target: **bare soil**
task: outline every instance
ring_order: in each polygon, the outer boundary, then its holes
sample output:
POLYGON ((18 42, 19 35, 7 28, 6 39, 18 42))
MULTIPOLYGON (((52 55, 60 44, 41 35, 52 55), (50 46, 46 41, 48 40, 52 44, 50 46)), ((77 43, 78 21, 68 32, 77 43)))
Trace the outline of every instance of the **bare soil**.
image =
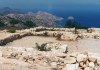
POLYGON ((71 51, 85 51, 92 52, 96 52, 100 53, 100 49, 99 51, 100 47, 100 40, 94 39, 83 39, 76 41, 60 41, 55 38, 51 37, 36 36, 27 36, 29 37, 25 37, 21 39, 16 40, 7 44, 6 46, 19 47, 35 47, 36 46, 35 43, 44 44, 42 43, 52 42, 56 42, 64 44, 68 44, 70 52, 71 51))

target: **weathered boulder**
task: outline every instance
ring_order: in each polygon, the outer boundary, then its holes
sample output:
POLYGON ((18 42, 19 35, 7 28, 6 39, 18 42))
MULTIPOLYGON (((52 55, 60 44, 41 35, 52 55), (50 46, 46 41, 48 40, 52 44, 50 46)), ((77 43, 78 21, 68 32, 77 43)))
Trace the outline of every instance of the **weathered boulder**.
POLYGON ((92 33, 93 32, 100 32, 100 28, 88 28, 88 32, 92 33))
POLYGON ((76 34, 74 34, 70 32, 65 32, 67 33, 62 34, 59 39, 61 40, 68 41, 75 41, 76 40, 78 35, 76 34))
POLYGON ((67 64, 71 64, 76 63, 76 58, 74 57, 66 57, 64 63, 67 64))
POLYGON ((88 67, 87 67, 83 70, 94 70, 92 68, 88 67))
POLYGON ((62 45, 59 43, 58 43, 54 42, 56 43, 50 42, 46 43, 44 43, 40 45, 37 43, 36 42, 36 47, 41 51, 54 51, 58 50, 60 52, 64 52, 64 53, 68 52, 68 46, 66 45, 62 45))
POLYGON ((95 63, 97 59, 95 58, 89 58, 90 63, 91 62, 94 62, 95 63))
POLYGON ((90 62, 89 65, 89 67, 94 68, 95 66, 96 65, 92 62, 90 62))
POLYGON ((49 31, 45 31, 44 34, 44 36, 48 36, 53 37, 53 32, 49 31))
POLYGON ((84 62, 80 62, 79 64, 81 68, 84 68, 88 66, 84 63, 84 62))
POLYGON ((65 45, 61 45, 59 48, 63 51, 61 52, 67 53, 68 51, 68 45, 66 43, 65 45))
POLYGON ((39 45, 37 42, 36 44, 36 48, 41 51, 51 51, 51 46, 47 43, 43 43, 45 44, 39 45))
POLYGON ((79 64, 66 64, 66 67, 62 70, 78 70, 78 68, 79 64))
POLYGON ((88 53, 88 56, 90 60, 91 58, 95 60, 91 60, 93 61, 97 60, 97 64, 100 65, 100 54, 98 53, 88 53))
POLYGON ((77 57, 77 61, 79 62, 88 60, 88 59, 87 55, 82 54, 78 54, 77 57))
POLYGON ((51 62, 50 64, 53 69, 55 69, 53 68, 57 69, 57 63, 55 62, 51 62))
POLYGON ((97 59, 97 64, 100 65, 100 58, 97 59))
POLYGON ((80 62, 79 64, 81 68, 83 68, 87 67, 85 63, 84 62, 80 62))

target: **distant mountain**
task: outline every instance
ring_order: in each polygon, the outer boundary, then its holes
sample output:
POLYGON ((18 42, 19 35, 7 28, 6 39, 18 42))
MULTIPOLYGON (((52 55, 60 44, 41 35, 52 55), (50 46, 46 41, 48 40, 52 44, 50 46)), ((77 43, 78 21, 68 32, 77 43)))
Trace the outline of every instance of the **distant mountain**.
POLYGON ((15 13, 19 14, 17 13, 22 13, 20 10, 16 9, 12 9, 8 7, 3 7, 5 8, 1 8, 0 11, 0 15, 3 15, 12 14, 10 13, 17 14, 15 13))
POLYGON ((53 27, 60 27, 62 26, 58 23, 64 19, 61 17, 59 17, 47 12, 44 12, 40 11, 36 13, 29 12, 25 13, 21 13, 7 7, 6 8, 0 9, 1 10, 0 13, 5 14, 0 16, 0 20, 7 26, 12 26, 12 24, 9 22, 13 19, 15 23, 16 19, 18 23, 17 24, 13 24, 14 27, 15 26, 20 27, 24 27, 24 25, 23 25, 26 21, 30 21, 34 22, 37 26, 53 27))

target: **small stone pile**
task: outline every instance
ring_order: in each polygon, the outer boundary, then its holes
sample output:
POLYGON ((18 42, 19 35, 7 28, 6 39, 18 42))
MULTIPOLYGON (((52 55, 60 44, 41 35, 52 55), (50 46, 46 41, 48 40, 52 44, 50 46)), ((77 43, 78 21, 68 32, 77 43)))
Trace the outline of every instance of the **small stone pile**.
POLYGON ((38 65, 36 66, 40 65, 40 66, 45 68, 48 67, 48 70, 100 70, 100 53, 83 52, 69 52, 68 50, 68 46, 66 44, 52 43, 46 43, 39 45, 42 46, 43 44, 46 49, 41 51, 42 50, 38 50, 37 47, 33 48, 17 47, 1 47, 0 50, 0 58, 10 59, 14 59, 23 61, 27 63, 27 62, 30 63, 38 65), (52 49, 50 50, 48 50, 48 47, 52 49))
POLYGON ((67 59, 63 62, 67 64, 66 65, 64 69, 62 70, 100 70, 100 54, 98 53, 87 53, 89 52, 82 53, 76 52, 78 53, 72 52, 74 53, 70 53, 68 57, 67 55, 67 59))

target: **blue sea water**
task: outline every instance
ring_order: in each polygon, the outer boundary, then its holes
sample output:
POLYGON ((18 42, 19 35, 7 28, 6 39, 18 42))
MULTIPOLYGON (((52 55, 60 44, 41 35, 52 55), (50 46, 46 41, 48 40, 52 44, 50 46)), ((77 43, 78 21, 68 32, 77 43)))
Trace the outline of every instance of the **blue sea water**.
POLYGON ((62 17, 64 18, 61 23, 62 26, 64 26, 66 22, 68 17, 71 16, 73 16, 75 20, 76 21, 80 23, 82 25, 88 27, 95 27, 100 28, 100 9, 98 8, 94 9, 96 8, 91 9, 93 8, 89 9, 91 8, 87 9, 81 9, 83 8, 76 9, 72 9, 74 8, 70 9, 64 8, 63 10, 61 9, 52 9, 50 10, 42 8, 43 9, 37 9, 29 10, 33 12, 42 11, 48 12, 52 14, 57 16, 62 17))
POLYGON ((81 25, 89 27, 97 27, 98 28, 99 27, 100 29, 100 12, 94 11, 62 11, 58 12, 52 12, 56 15, 59 16, 64 18, 64 19, 61 25, 64 26, 67 20, 67 19, 69 16, 73 16, 75 20, 81 24, 81 25))
POLYGON ((63 17, 64 19, 62 23, 63 26, 65 23, 66 20, 67 22, 67 18, 70 16, 72 16, 76 19, 75 20, 79 22, 83 25, 91 27, 100 27, 100 0, 9 0, 11 1, 7 0, 0 0, 0 7, 5 7, 5 6, 13 8, 23 9, 29 11, 29 10, 32 11, 36 11, 34 12, 39 11, 46 11, 58 16, 63 17))
MULTIPOLYGON (((95 11, 91 10, 93 11, 89 10, 77 10, 79 11, 73 10, 52 10, 50 11, 44 10, 41 11, 45 11, 57 16, 62 17, 64 18, 61 23, 62 26, 64 26, 66 22, 68 17, 71 16, 73 16, 75 20, 76 21, 80 23, 82 25, 88 27, 95 27, 100 28, 100 11, 96 10, 95 11)), ((38 11, 38 10, 37 9, 37 11, 38 11)))

